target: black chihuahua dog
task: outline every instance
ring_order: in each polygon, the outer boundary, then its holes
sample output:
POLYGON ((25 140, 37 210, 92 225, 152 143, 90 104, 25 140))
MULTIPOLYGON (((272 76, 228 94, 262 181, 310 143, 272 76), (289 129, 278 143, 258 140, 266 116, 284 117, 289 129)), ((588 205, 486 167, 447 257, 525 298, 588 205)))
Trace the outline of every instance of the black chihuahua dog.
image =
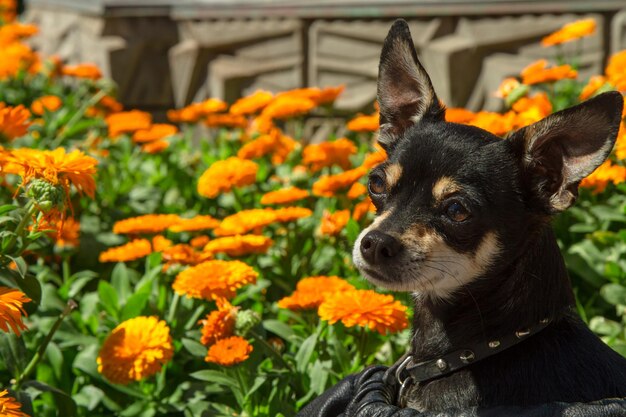
POLYGON ((398 402, 416 410, 433 411, 455 408, 542 404, 555 401, 580 402, 626 396, 626 361, 597 338, 575 312, 573 290, 551 226, 552 216, 570 207, 577 198, 579 182, 606 160, 615 142, 624 101, 618 92, 605 93, 579 105, 554 114, 503 139, 479 128, 444 121, 445 109, 436 96, 430 79, 418 60, 406 22, 396 20, 385 41, 381 57, 378 85, 380 112, 380 141, 390 158, 371 172, 368 187, 378 218, 360 234, 354 249, 354 263, 368 280, 387 289, 412 292, 415 300, 413 333, 409 354, 396 370, 402 388, 398 402))

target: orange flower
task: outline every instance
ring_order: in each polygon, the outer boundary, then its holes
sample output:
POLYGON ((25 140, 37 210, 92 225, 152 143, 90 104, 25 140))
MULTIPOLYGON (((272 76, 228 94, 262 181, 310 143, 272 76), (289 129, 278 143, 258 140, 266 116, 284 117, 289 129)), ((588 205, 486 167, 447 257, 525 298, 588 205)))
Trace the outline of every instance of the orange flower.
POLYGON ((183 232, 197 231, 210 229, 214 229, 220 225, 220 220, 216 219, 211 216, 207 215, 199 215, 188 219, 180 218, 178 222, 169 227, 169 230, 176 233, 183 232))
POLYGON ((303 163, 309 165, 314 172, 326 167, 336 164, 347 170, 350 166, 349 156, 357 152, 355 144, 347 138, 341 138, 334 141, 311 145, 306 146, 303 151, 303 163))
POLYGON ((135 131, 132 137, 133 141, 139 143, 151 142, 168 137, 177 133, 179 129, 175 126, 170 124, 154 124, 145 129, 135 131))
POLYGON ((626 91, 626 49, 611 56, 607 65, 605 72, 608 80, 617 90, 622 91, 626 91))
POLYGON ((615 147, 615 153, 617 158, 621 160, 626 159, 626 123, 622 122, 618 133, 616 142, 615 147))
POLYGON ((38 230, 42 231, 46 230, 50 230, 49 236, 56 241, 55 244, 60 247, 75 247, 79 245, 80 223, 70 216, 61 222, 60 221, 54 222, 47 220, 42 221, 38 226, 38 230))
POLYGON ((203 250, 211 254, 220 253, 224 253, 232 257, 236 257, 251 254, 259 254, 266 253, 273 242, 270 238, 260 235, 237 235, 233 236, 230 236, 218 238, 208 242, 203 250))
POLYGON ((375 151, 366 155, 362 164, 360 165, 364 168, 368 170, 377 165, 383 162, 388 158, 386 152, 380 145, 376 144, 375 146, 375 151))
POLYGON ((199 103, 193 103, 179 110, 171 110, 167 112, 168 119, 173 122, 178 123, 195 123, 211 114, 223 111, 227 108, 227 104, 223 100, 212 98, 211 98, 199 103))
POLYGON ((152 234, 159 233, 180 222, 181 220, 178 215, 170 214, 148 214, 117 221, 113 227, 113 233, 118 234, 152 234))
POLYGON ((153 237, 152 242, 152 246, 153 252, 161 252, 173 246, 173 242, 170 240, 161 235, 158 235, 153 237))
POLYGON ((36 34, 39 30, 37 26, 31 24, 13 23, 1 25, 0 28, 0 45, 5 46, 10 44, 19 42, 23 39, 30 37, 36 34))
POLYGON ((365 214, 369 212, 375 212, 376 208, 368 196, 366 199, 359 203, 355 205, 353 212, 352 218, 357 221, 360 221, 365 214))
POLYGON ((6 159, 6 165, 2 168, 4 172, 20 175, 23 179, 22 185, 26 185, 31 179, 42 179, 54 185, 61 185, 69 195, 70 184, 75 186, 79 192, 84 193, 93 198, 95 193, 95 181, 93 176, 96 172, 96 166, 98 162, 95 158, 86 155, 78 149, 66 154, 65 148, 58 148, 52 151, 26 148, 12 149, 6 159))
POLYGON ((153 316, 149 317, 140 316, 125 321, 116 327, 105 340, 97 357, 98 371, 110 381, 119 384, 127 384, 134 381, 138 381, 158 373, 164 365, 171 361, 174 351, 170 330, 165 321, 153 316))
POLYGON ((245 144, 238 152, 237 157, 244 159, 251 159, 260 158, 268 154, 272 154, 272 163, 277 164, 283 163, 291 152, 296 147, 297 142, 285 135, 283 135, 279 129, 271 129, 268 134, 264 134, 253 140, 245 144))
POLYGON ((0 61, 0 79, 3 79, 16 76, 19 71, 27 69, 37 62, 37 56, 28 45, 20 43, 14 43, 4 46, 3 47, 0 41, 0 46, 2 46, 2 58, 0 61))
MULTIPOLYGON (((521 86, 520 82, 515 78, 510 77, 503 79, 496 92, 495 96, 503 99, 509 96, 516 89, 521 86)), ((463 109, 457 109, 462 111, 463 109)))
POLYGON ((280 223, 285 223, 294 221, 298 219, 308 217, 314 213, 310 209, 302 207, 286 207, 275 210, 276 221, 280 223))
POLYGON ((367 169, 363 167, 359 167, 354 169, 346 171, 342 173, 334 175, 322 175, 313 185, 313 194, 319 196, 332 197, 339 190, 347 188, 357 181, 367 173, 367 169))
POLYGON ((277 96, 273 101, 268 104, 262 112, 261 117, 272 119, 278 118, 282 119, 299 116, 307 113, 317 106, 316 102, 310 99, 303 97, 299 97, 291 95, 277 96))
POLYGON ((579 96, 579 100, 582 101, 586 100, 594 95, 601 87, 605 85, 607 81, 606 77, 600 75, 596 75, 591 77, 581 92, 579 96))
POLYGON ((259 203, 266 205, 277 204, 286 204, 301 200, 309 196, 309 192, 305 190, 295 187, 290 187, 278 190, 269 192, 263 195, 259 203))
POLYGON ((475 115, 474 113, 466 109, 462 108, 446 108, 445 116, 445 120, 448 122, 465 124, 470 122, 474 119, 475 115))
POLYGON ((106 262, 125 262, 140 259, 149 255, 152 253, 152 247, 150 241, 146 239, 136 239, 126 244, 109 249, 99 254, 99 261, 103 263, 106 262))
POLYGON ((99 68, 95 64, 89 63, 82 63, 84 64, 73 65, 69 65, 62 67, 61 71, 62 75, 71 76, 79 78, 91 79, 92 80, 97 80, 101 78, 102 74, 99 68))
POLYGON ((227 159, 214 162, 202 175, 199 180, 197 188, 200 195, 210 198, 214 198, 222 192, 228 192, 234 187, 240 187, 255 183, 258 168, 257 164, 251 161, 235 157, 231 157, 227 159))
POLYGON ((27 328, 22 321, 22 316, 27 316, 26 312, 23 308, 23 304, 31 301, 25 294, 18 290, 6 287, 0 287, 0 328, 5 332, 9 332, 9 327, 18 336, 20 336, 22 330, 26 330, 27 328))
POLYGON ((473 120, 469 122, 469 125, 475 126, 487 130, 495 135, 502 136, 514 129, 516 121, 516 117, 515 113, 511 111, 504 114, 494 113, 496 112, 479 111, 475 116, 473 120))
POLYGON ((273 122, 272 118, 262 114, 252 120, 250 128, 253 131, 261 133, 268 133, 275 128, 274 122, 273 122))
POLYGON ((580 186, 586 188, 591 188, 593 193, 596 194, 602 193, 606 188, 610 182, 617 185, 618 184, 626 181, 626 167, 612 164, 610 160, 607 160, 591 174, 580 182, 580 186))
POLYGON ((237 289, 249 284, 255 283, 258 276, 258 273, 248 265, 239 261, 210 260, 186 269, 178 274, 172 286, 176 293, 194 298, 201 298, 209 300, 214 300, 220 298, 225 298, 230 299, 234 297, 237 289))
POLYGON ((378 130, 379 126, 379 113, 377 112, 370 115, 360 115, 348 121, 347 125, 347 129, 357 132, 374 132, 378 130))
POLYGON ((228 338, 219 340, 209 348, 205 361, 211 363, 215 363, 224 366, 231 366, 244 361, 249 358, 250 353, 253 351, 253 347, 243 338, 239 336, 232 336, 228 338))
POLYGON ((360 326, 369 328, 381 334, 388 332, 397 332, 408 327, 408 321, 406 313, 407 307, 394 300, 393 296, 379 294, 370 290, 351 290, 333 294, 329 294, 319 307, 318 313, 321 319, 333 324, 340 320, 347 327, 360 326))
POLYGON ((318 105, 328 104, 335 101, 340 94, 345 90, 345 85, 341 85, 334 87, 329 87, 323 88, 320 92, 319 96, 316 101, 318 105))
POLYGON ((25 135, 30 125, 29 119, 31 115, 29 111, 22 105, 19 105, 15 107, 10 107, 0 102, 0 136, 4 136, 9 140, 25 135))
POLYGON ((123 110, 123 105, 114 98, 110 96, 106 95, 96 104, 108 113, 114 113, 119 112, 123 110))
POLYGON ((321 224, 319 230, 322 235, 334 236, 340 233, 346 225, 350 218, 350 210, 341 210, 331 214, 327 211, 324 211, 321 224))
POLYGON ((205 319, 199 320, 198 324, 202 324, 201 335, 201 343, 208 347, 220 340, 232 336, 235 325, 235 321, 239 308, 232 306, 226 299, 218 298, 216 302, 218 309, 213 311, 207 315, 205 319))
POLYGON ((204 122, 206 126, 213 127, 232 127, 245 128, 248 124, 247 119, 243 116, 228 114, 209 114, 206 118, 204 122))
POLYGON ((195 248, 203 248, 210 240, 209 236, 203 235, 202 236, 198 236, 191 239, 190 241, 190 245, 195 248))
POLYGON ((249 96, 240 99, 235 102, 230 108, 229 112, 234 115, 247 115, 258 112, 264 108, 268 103, 272 101, 273 97, 272 93, 263 90, 259 90, 249 96))
POLYGON ((548 68, 548 62, 544 59, 536 61, 525 68, 521 71, 522 82, 527 85, 531 85, 541 83, 545 83, 557 81, 563 79, 573 79, 577 77, 577 71, 573 69, 570 65, 562 65, 548 68))
POLYGON ((164 249, 162 252, 162 258, 165 262, 163 270, 167 270, 172 264, 187 265, 196 265, 206 261, 212 258, 212 255, 208 253, 202 253, 195 251, 193 247, 183 244, 179 244, 164 249))
POLYGON ((367 188, 366 186, 358 182, 353 184, 350 188, 347 193, 347 197, 350 199, 356 199, 361 196, 367 193, 367 188))
POLYGON ((54 112, 59 109, 63 105, 61 100, 58 96, 50 95, 46 95, 48 96, 43 96, 35 100, 31 105, 31 110, 34 114, 39 115, 43 115, 46 111, 50 112, 54 112))
POLYGON ((544 117, 552 113, 553 108, 551 103, 546 93, 541 92, 536 94, 531 97, 523 97, 518 100, 512 105, 512 109, 516 112, 521 113, 526 111, 534 107, 536 107, 543 116, 544 117))
MULTIPOLYGON (((13 398, 8 395, 8 390, 4 390, 0 391, 0 416, 5 417, 30 417, 20 410, 22 406, 20 402, 13 398)), ((0 17, 2 12, 1 5, 0 7, 0 17)))
POLYGON ((140 130, 146 130, 150 128, 152 121, 152 117, 149 113, 137 110, 131 110, 112 114, 106 117, 105 120, 108 126, 110 136, 114 138, 123 133, 134 132, 140 130))
POLYGON ((596 23, 594 19, 584 19, 566 24, 562 28, 551 34, 543 38, 541 42, 542 46, 546 47, 560 44, 581 38, 593 34, 596 29, 596 23))
POLYGON ((253 230, 259 230, 264 227, 275 222, 278 219, 275 211, 271 209, 250 209, 238 212, 223 219, 219 227, 213 232, 218 236, 224 236, 241 235, 253 230))
POLYGON ((310 309, 318 308, 328 295, 355 289, 353 286, 343 279, 336 276, 317 276, 315 277, 308 277, 299 281, 294 292, 289 296, 278 301, 278 307, 293 310, 310 309))
POLYGON ((150 142, 143 145, 142 144, 141 151, 147 153, 152 154, 156 154, 161 152, 168 148, 170 143, 166 140, 155 140, 157 141, 150 142))
MULTIPOLYGON (((14 21, 17 15, 17 0, 0 0, 0 20, 5 24, 10 23, 14 21)), ((5 392, 0 393, 0 397, 7 393, 5 392)))

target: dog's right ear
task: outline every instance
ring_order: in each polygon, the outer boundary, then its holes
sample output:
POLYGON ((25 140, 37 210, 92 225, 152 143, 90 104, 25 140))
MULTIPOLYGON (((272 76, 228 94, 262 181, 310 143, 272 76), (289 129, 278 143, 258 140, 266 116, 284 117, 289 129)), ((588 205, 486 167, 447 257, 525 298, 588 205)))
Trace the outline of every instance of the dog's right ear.
POLYGON ((431 80, 418 59, 407 22, 401 19, 394 22, 384 42, 380 60, 377 93, 378 101, 380 108, 380 123, 379 144, 388 151, 392 149, 408 128, 424 119, 439 120, 444 120, 445 109, 440 103, 433 88, 431 80))

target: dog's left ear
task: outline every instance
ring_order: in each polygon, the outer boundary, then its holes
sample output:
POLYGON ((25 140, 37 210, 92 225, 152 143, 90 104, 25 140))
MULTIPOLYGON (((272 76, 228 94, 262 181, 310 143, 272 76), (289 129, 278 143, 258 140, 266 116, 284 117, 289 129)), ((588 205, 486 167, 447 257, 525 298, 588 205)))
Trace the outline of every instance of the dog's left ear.
POLYGON ((394 22, 384 42, 380 60, 377 90, 377 96, 380 109, 380 125, 379 142, 387 151, 391 150, 402 136, 405 130, 425 118, 440 120, 444 119, 445 110, 438 100, 429 77, 418 59, 407 22, 401 19, 394 22))
POLYGON ((619 128, 623 104, 622 95, 618 92, 607 92, 574 107, 555 113, 536 123, 521 129, 513 134, 508 140, 513 146, 522 169, 522 177, 533 198, 539 200, 539 204, 550 214, 561 212, 571 206, 578 196, 578 186, 581 180, 590 174, 606 160, 614 145, 619 128))

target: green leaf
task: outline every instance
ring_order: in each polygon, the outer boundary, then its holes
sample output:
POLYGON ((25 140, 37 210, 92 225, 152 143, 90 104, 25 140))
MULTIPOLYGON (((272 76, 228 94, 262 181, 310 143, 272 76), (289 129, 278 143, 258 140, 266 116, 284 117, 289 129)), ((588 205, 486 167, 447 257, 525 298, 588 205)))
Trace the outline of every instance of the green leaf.
POLYGON ((263 321, 262 325, 265 330, 275 334, 280 337, 286 340, 290 340, 295 334, 292 328, 286 324, 278 320, 269 319, 263 321))
POLYGON ((17 209, 18 207, 19 206, 12 205, 8 204, 10 205, 4 205, 0 206, 0 216, 17 209))
POLYGON ((17 270, 19 274, 22 278, 26 276, 28 268, 28 267, 25 261, 21 256, 17 257, 13 257, 8 255, 5 255, 10 259, 16 264, 17 270))
POLYGON ((40 281, 34 276, 30 274, 26 274, 22 279, 16 279, 16 283, 21 290, 37 305, 41 305, 42 293, 42 289, 40 281))
POLYGON ((600 290, 600 295, 609 303, 613 305, 626 305, 626 288, 618 284, 605 284, 600 290))
POLYGON ((207 348, 203 345, 197 341, 189 338, 183 338, 182 343, 186 350, 194 356, 202 357, 203 359, 207 354, 207 348))
POLYGON ((592 331, 600 335, 611 336, 613 337, 618 335, 622 331, 622 326, 616 322, 600 316, 596 316, 591 319, 589 323, 589 326, 592 331))
POLYGON ((120 262, 115 265, 115 266, 112 272, 111 279, 111 283, 117 294, 121 304, 124 304, 132 292, 130 282, 130 278, 127 266, 124 263, 120 262))
POLYGON ((22 385, 25 387, 31 387, 43 392, 50 392, 53 396, 57 409, 58 415, 66 417, 75 417, 77 414, 77 409, 76 404, 72 398, 67 394, 59 389, 38 381, 28 381, 22 385))
POLYGON ((114 318, 118 319, 119 305, 117 293, 111 284, 105 281, 100 281, 98 287, 98 292, 100 299, 100 303, 108 313, 112 315, 114 318))
POLYGON ((146 291, 142 291, 136 293, 129 297, 126 303, 122 309, 121 318, 122 321, 139 316, 142 312, 146 306, 150 297, 150 293, 146 291))
POLYGON ((104 391, 99 388, 92 385, 86 385, 81 388, 80 392, 74 395, 73 397, 76 402, 78 406, 88 409, 90 411, 94 410, 100 403, 105 395, 104 391))
POLYGON ((329 376, 329 373, 332 367, 332 363, 330 360, 322 361, 316 360, 312 367, 310 372, 311 382, 311 389, 317 393, 318 395, 325 391, 329 376))
POLYGON ((317 334, 313 334, 308 337, 304 341, 296 354, 295 359, 297 366, 297 370, 300 372, 305 372, 308 366, 315 349, 317 342, 317 334))
POLYGON ((17 376, 26 366, 28 362, 28 352, 24 343, 24 340, 12 333, 8 333, 0 332, 0 358, 11 374, 17 376))
POLYGON ((348 240, 351 246, 354 245, 355 242, 360 232, 360 227, 358 223, 358 222, 351 218, 350 218, 346 226, 348 240))
POLYGON ((235 379, 221 372, 216 371, 212 370, 202 370, 190 374, 191 377, 202 381, 210 382, 233 388, 239 389, 239 385, 235 379))

